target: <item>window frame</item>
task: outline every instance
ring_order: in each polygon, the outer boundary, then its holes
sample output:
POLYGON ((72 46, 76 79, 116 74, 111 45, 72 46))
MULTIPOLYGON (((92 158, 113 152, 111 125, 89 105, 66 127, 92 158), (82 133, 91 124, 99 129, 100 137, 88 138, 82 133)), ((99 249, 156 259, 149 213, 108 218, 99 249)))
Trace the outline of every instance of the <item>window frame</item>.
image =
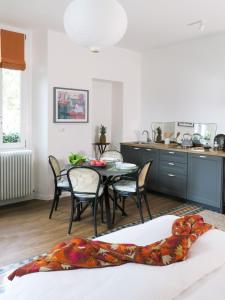
POLYGON ((26 77, 23 71, 21 71, 20 91, 20 109, 21 113, 20 120, 20 142, 16 143, 3 143, 3 132, 2 128, 3 122, 3 110, 2 91, 2 68, 0 68, 0 150, 13 149, 17 149, 26 148, 25 131, 25 124, 26 118, 25 109, 26 105, 25 100, 25 95, 24 91, 25 87, 25 77, 26 77))

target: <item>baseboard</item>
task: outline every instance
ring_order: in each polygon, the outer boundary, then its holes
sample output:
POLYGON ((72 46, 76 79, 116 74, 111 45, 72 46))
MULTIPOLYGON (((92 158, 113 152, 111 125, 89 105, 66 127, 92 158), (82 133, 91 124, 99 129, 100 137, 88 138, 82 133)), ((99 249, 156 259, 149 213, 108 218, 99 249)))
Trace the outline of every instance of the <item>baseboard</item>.
MULTIPOLYGON (((49 201, 53 199, 54 197, 54 195, 52 194, 48 195, 37 193, 33 193, 32 195, 25 197, 13 199, 0 201, 0 207, 3 206, 18 203, 26 201, 29 201, 34 199, 37 200, 49 201)), ((63 192, 62 196, 60 197, 70 197, 70 193, 68 192, 63 192)))
POLYGON ((0 201, 0 206, 3 206, 13 204, 22 202, 27 201, 33 200, 33 195, 30 195, 30 196, 19 198, 12 199, 6 200, 4 200, 0 201))
MULTIPOLYGON (((38 193, 34 193, 33 198, 34 199, 40 200, 44 200, 48 201, 53 199, 54 198, 54 194, 47 195, 38 193)), ((68 192, 63 192, 63 193, 62 197, 66 197, 70 196, 70 193, 68 192)))
POLYGON ((53 193, 52 195, 48 195, 36 193, 34 193, 33 198, 33 199, 40 200, 44 200, 48 201, 53 199, 54 197, 53 193))

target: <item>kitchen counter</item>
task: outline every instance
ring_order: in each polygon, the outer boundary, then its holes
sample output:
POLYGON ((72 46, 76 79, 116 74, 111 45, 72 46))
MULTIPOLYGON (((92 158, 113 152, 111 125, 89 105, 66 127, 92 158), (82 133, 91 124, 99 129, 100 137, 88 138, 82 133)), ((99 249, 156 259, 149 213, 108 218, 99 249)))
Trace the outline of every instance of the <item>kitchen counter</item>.
POLYGON ((204 150, 198 151, 200 150, 194 150, 194 148, 185 149, 178 145, 174 143, 167 145, 166 145, 162 143, 147 143, 129 142, 123 142, 125 143, 121 143, 121 145, 125 145, 133 147, 141 148, 145 148, 147 149, 149 148, 162 150, 175 151, 187 153, 208 155, 220 157, 225 157, 225 152, 220 150, 221 151, 215 151, 211 149, 209 150, 204 150))

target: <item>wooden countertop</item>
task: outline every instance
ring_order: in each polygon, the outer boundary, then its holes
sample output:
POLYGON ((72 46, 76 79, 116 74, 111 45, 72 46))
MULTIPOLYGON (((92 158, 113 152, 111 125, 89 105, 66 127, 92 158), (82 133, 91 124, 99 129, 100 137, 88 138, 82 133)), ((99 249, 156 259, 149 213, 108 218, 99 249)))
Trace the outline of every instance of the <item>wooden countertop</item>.
POLYGON ((209 150, 205 150, 201 151, 197 150, 194 150, 194 148, 185 149, 178 145, 174 143, 167 145, 166 145, 162 143, 146 143, 128 142, 123 142, 125 143, 121 143, 121 145, 125 145, 140 148, 144 148, 148 149, 149 148, 163 150, 172 151, 176 151, 188 153, 203 155, 208 155, 220 157, 225 157, 225 152, 220 150, 221 151, 215 151, 211 149, 209 150))

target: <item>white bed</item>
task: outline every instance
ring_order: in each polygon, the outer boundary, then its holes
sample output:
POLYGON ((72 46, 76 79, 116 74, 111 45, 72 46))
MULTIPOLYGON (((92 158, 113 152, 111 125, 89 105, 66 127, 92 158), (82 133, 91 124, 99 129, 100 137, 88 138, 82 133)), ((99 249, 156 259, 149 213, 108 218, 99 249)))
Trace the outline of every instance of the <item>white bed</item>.
MULTIPOLYGON (((130 263, 122 266, 99 269, 84 269, 68 271, 39 273, 30 274, 23 277, 14 279, 7 292, 1 296, 1 300, 26 300, 30 299, 35 300, 99 300, 104 299, 111 300, 119 299, 140 300, 168 300, 172 299, 183 300, 203 300, 214 299, 219 300, 225 299, 225 233, 218 230, 210 230, 198 239, 189 252, 189 258, 185 261, 164 267, 160 267, 132 264, 130 263)), ((173 222, 177 217, 173 216, 164 216, 137 226, 124 229, 101 237, 99 240, 110 242, 123 242, 135 243, 141 245, 145 245, 169 236, 171 233, 171 226, 173 222)))

